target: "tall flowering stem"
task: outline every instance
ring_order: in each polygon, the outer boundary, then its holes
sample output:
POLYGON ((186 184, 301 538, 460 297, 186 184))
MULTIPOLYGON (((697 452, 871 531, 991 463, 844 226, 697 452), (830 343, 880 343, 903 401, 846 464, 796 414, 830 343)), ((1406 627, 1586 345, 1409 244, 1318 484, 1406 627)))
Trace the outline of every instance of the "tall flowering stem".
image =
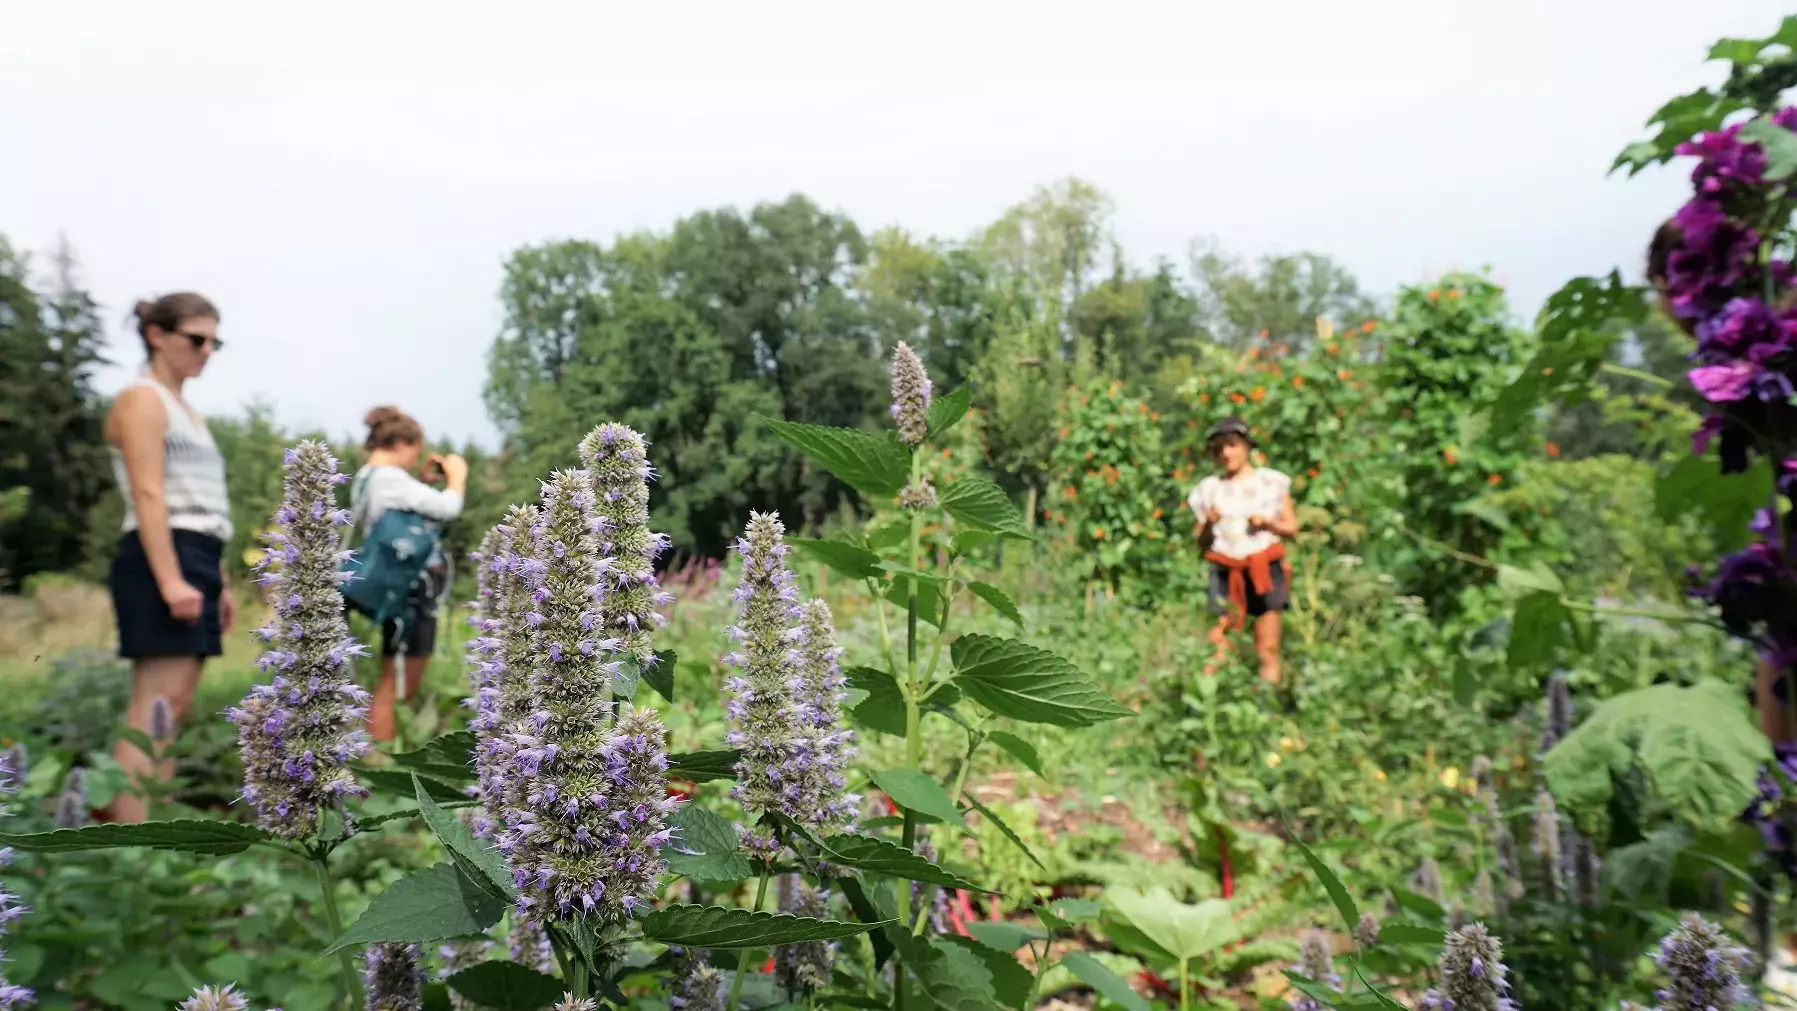
POLYGON ((268 684, 257 685, 229 716, 238 727, 245 772, 243 796, 256 810, 263 828, 282 838, 298 840, 314 834, 321 807, 366 794, 349 767, 369 746, 363 726, 370 697, 351 680, 351 660, 367 651, 349 635, 340 588, 341 528, 350 523, 349 512, 335 506, 334 487, 347 479, 325 444, 306 440, 287 452, 284 500, 273 518, 277 529, 267 534, 259 579, 272 606, 274 619, 257 632, 270 646, 256 664, 273 678, 268 684))
POLYGON ((599 621, 607 633, 622 640, 625 648, 645 663, 653 663, 650 633, 666 621, 659 609, 672 601, 672 596, 661 589, 653 564, 669 543, 667 536, 649 531, 648 483, 655 475, 648 458, 646 439, 623 424, 607 423, 597 428, 579 444, 579 455, 594 485, 595 534, 599 553, 609 561, 604 574, 607 584, 599 606, 599 621))
POLYGON ((1733 944, 1718 926, 1694 914, 1686 914, 1678 928, 1664 938, 1654 961, 1668 976, 1668 984, 1655 995, 1662 1011, 1723 1011, 1751 1001, 1752 993, 1741 981, 1741 974, 1751 969, 1751 959, 1746 949, 1733 944))
POLYGON ((821 599, 810 599, 801 606, 798 630, 797 738, 799 766, 797 820, 817 832, 840 828, 850 821, 860 796, 844 792, 847 762, 855 753, 853 731, 843 726, 841 703, 846 697, 847 682, 839 665, 840 654, 829 605, 821 599))
POLYGON ((604 898, 604 880, 611 861, 601 849, 612 834, 604 753, 612 710, 612 683, 619 666, 620 640, 602 638, 596 604, 605 591, 595 537, 592 482, 580 471, 560 471, 543 485, 541 513, 530 533, 531 558, 525 565, 533 608, 521 617, 530 636, 529 717, 512 739, 516 748, 510 773, 522 779, 507 807, 501 849, 511 860, 524 916, 559 917, 597 912, 604 898))
MULTIPOLYGON (((799 596, 792 572, 787 568, 783 524, 775 513, 752 513, 746 531, 735 546, 742 557, 741 580, 733 595, 738 609, 737 620, 727 631, 737 647, 722 658, 735 671, 724 683, 734 696, 725 706, 732 725, 726 740, 742 753, 737 763, 734 795, 752 821, 773 813, 802 818, 805 762, 799 747, 806 725, 795 694, 800 685, 798 639, 799 596)), ((770 858, 778 844, 751 824, 746 842, 770 858)))
MULTIPOLYGON (((26 772, 26 756, 22 746, 15 746, 0 754, 0 797, 16 794, 24 780, 26 772)), ((11 930, 15 922, 30 911, 23 905, 19 897, 0 884, 0 937, 11 930)), ((0 974, 0 1011, 7 1011, 35 1002, 35 992, 29 988, 10 983, 0 974)), ((14 853, 11 847, 0 848, 0 867, 9 866, 14 853)), ((0 967, 5 964, 5 951, 0 949, 0 967)))
POLYGON ((469 642, 474 715, 469 725, 477 738, 474 754, 480 808, 471 825, 478 836, 497 837, 507 804, 506 791, 519 782, 509 774, 515 749, 510 735, 532 708, 529 703, 532 629, 525 618, 537 606, 525 574, 534 570, 519 548, 526 548, 539 512, 534 506, 513 506, 483 540, 480 563, 480 585, 474 621, 477 634, 469 642))
POLYGON ((1425 994, 1418 1005, 1425 1011, 1516 1011, 1517 1005, 1509 996, 1508 970, 1501 960, 1501 942, 1480 923, 1474 923, 1454 930, 1448 935, 1438 965, 1440 987, 1425 994))
POLYGON ((422 992, 424 980, 421 949, 418 944, 395 943, 377 943, 369 946, 364 956, 368 1011, 422 1011, 423 1003, 422 992))
POLYGON ((916 447, 924 441, 928 428, 927 414, 932 394, 932 384, 919 357, 905 342, 899 342, 892 355, 891 390, 892 403, 890 411, 898 429, 900 440, 908 446, 916 447))

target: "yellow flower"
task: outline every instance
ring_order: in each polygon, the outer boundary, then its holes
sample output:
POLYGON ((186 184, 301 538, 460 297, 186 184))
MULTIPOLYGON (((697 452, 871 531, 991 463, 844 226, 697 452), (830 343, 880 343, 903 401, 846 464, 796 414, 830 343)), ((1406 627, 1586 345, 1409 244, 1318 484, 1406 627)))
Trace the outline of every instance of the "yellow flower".
POLYGON ((1295 746, 1294 740, 1289 736, 1284 736, 1279 739, 1278 745, 1281 750, 1288 751, 1294 750, 1295 746))
POLYGON ((1438 778, 1444 788, 1451 790, 1455 789, 1460 779, 1459 773, 1456 767, 1450 765, 1440 773, 1438 778))
POLYGON ((1374 769, 1371 776, 1377 781, 1383 782, 1387 780, 1387 775, 1382 769, 1374 769))
POLYGON ((1270 768, 1277 768, 1282 762, 1282 757, 1276 752, 1268 752, 1265 758, 1266 765, 1270 768))

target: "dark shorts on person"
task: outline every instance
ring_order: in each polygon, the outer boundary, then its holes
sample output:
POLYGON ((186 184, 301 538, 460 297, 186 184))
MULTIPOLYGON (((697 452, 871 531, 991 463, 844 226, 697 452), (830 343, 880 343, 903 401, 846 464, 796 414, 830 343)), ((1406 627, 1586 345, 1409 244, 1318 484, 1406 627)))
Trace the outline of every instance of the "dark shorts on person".
MULTIPOLYGON (((1258 617, 1267 613, 1286 611, 1289 601, 1289 574, 1285 561, 1277 560, 1269 564, 1271 587, 1266 595, 1258 594, 1247 571, 1242 574, 1246 584, 1247 610, 1250 617, 1258 617)), ((1230 613, 1229 589, 1230 570, 1213 565, 1209 585, 1209 596, 1212 609, 1219 614, 1230 613)))
POLYGON ((383 624, 381 631, 381 655, 388 658, 402 653, 408 657, 430 657, 434 651, 437 634, 438 605, 443 582, 443 574, 427 569, 408 592, 405 600, 403 619, 390 619, 383 624))
POLYGON ((173 546, 182 578, 202 594, 202 614, 197 622, 175 620, 164 600, 136 530, 125 533, 119 543, 108 576, 119 636, 119 656, 129 658, 188 656, 210 657, 222 654, 220 599, 223 588, 221 565, 224 543, 216 537, 179 529, 172 531, 173 546))

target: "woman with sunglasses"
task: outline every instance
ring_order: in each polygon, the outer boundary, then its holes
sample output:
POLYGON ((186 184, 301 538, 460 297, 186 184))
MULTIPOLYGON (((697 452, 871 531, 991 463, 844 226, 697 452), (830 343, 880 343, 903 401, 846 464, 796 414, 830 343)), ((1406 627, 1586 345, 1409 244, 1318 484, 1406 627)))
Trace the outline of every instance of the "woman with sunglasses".
MULTIPOLYGON (((228 587, 223 555, 232 531, 223 460, 203 418, 182 398, 184 383, 199 376, 220 346, 218 309, 198 293, 180 292, 137 303, 133 316, 148 357, 147 368, 116 397, 104 427, 117 480, 126 500, 124 530, 111 567, 109 582, 118 626, 120 655, 132 662, 132 688, 125 724, 149 735, 158 698, 165 701, 177 726, 193 702, 204 658, 220 655, 222 638, 234 622, 235 604, 228 587)), ((158 762, 127 740, 119 740, 114 757, 135 783, 169 778, 172 760, 158 762)), ((108 813, 117 822, 140 822, 148 816, 147 790, 118 794, 108 813)))

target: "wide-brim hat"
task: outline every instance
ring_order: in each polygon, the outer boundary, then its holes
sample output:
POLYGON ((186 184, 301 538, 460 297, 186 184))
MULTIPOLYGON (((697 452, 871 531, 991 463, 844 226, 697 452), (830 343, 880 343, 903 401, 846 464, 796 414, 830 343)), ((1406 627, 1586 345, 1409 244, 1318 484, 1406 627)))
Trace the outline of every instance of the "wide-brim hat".
POLYGON ((1231 415, 1220 420, 1210 431, 1206 438, 1207 445, 1220 438, 1233 435, 1242 438, 1252 446, 1255 442, 1248 424, 1238 416, 1231 415))

